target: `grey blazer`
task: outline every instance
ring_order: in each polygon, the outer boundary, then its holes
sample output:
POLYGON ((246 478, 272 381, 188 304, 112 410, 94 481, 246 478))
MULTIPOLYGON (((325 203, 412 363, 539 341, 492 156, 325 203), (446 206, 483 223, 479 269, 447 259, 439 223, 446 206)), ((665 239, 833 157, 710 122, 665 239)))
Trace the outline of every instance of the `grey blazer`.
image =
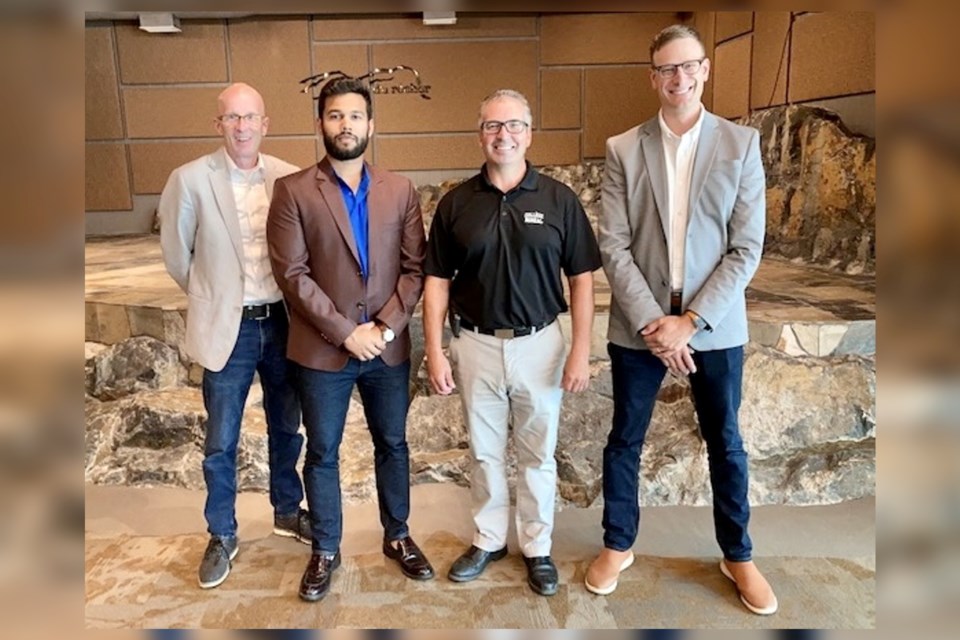
MULTIPOLYGON (((161 246, 166 270, 188 296, 185 344, 186 354, 208 370, 221 371, 225 365, 238 338, 243 302, 243 250, 239 220, 230 181, 225 149, 221 149, 179 167, 172 172, 162 193, 158 209, 161 226, 161 246)), ((275 179, 298 171, 298 167, 263 153, 267 196, 271 198, 275 179)))
MULTIPOLYGON (((735 124, 705 112, 691 180, 690 206, 686 239, 682 309, 692 309, 708 323, 710 328, 694 335, 689 345, 696 350, 714 350, 744 345, 748 340, 745 289, 760 263, 765 227, 765 180, 757 130, 735 124)), ((647 349, 638 331, 652 321, 669 313, 670 285, 667 234, 669 227, 666 172, 659 121, 655 118, 607 140, 599 239, 603 266, 612 290, 608 340, 620 346, 637 349, 647 349)))

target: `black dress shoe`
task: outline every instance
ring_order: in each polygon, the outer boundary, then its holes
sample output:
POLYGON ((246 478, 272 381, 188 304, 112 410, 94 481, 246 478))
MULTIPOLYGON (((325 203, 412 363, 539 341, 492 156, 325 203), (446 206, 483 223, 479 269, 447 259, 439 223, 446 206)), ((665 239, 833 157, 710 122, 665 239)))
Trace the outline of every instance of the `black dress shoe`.
POLYGON ((302 600, 313 602, 322 599, 327 593, 330 587, 332 574, 341 564, 341 556, 338 551, 336 554, 312 554, 301 580, 299 591, 299 596, 302 600))
POLYGON ((397 561, 403 574, 409 578, 417 580, 428 580, 434 578, 434 570, 424 554, 410 536, 395 541, 398 547, 393 547, 392 543, 384 540, 383 545, 383 552, 387 557, 397 561))
POLYGON ((548 596, 556 594, 558 587, 558 574, 557 569, 550 556, 544 556, 532 558, 524 557, 524 561, 526 565, 528 573, 528 583, 535 592, 541 595, 548 596))
POLYGON ((466 582, 474 580, 481 575, 489 563, 504 558, 507 554, 507 546, 497 551, 489 552, 472 545, 471 547, 454 562, 448 573, 448 578, 455 582, 466 582))

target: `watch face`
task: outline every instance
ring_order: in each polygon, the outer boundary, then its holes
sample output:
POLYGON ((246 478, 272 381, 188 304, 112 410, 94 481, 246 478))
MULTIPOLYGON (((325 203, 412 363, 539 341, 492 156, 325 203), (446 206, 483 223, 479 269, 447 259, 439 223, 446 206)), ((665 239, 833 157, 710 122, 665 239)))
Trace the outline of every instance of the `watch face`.
POLYGON ((395 337, 395 334, 391 328, 385 328, 382 333, 384 341, 388 343, 393 341, 395 337))

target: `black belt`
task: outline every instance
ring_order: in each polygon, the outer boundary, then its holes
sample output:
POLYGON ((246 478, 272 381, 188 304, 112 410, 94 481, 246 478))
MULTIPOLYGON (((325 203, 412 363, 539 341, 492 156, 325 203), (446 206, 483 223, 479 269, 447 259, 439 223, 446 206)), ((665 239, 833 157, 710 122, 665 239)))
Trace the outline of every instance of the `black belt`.
POLYGON ((491 329, 479 327, 462 318, 461 323, 462 328, 476 333, 493 336, 498 338, 509 339, 526 336, 543 329, 553 323, 555 319, 543 323, 538 325, 521 327, 495 329, 491 329))
POLYGON ((276 302, 258 305, 247 305, 242 308, 242 319, 247 320, 260 320, 268 318, 272 315, 281 315, 285 314, 284 304, 281 300, 276 302))
POLYGON ((682 308, 682 290, 680 291, 671 291, 670 298, 670 315, 680 315, 682 308))

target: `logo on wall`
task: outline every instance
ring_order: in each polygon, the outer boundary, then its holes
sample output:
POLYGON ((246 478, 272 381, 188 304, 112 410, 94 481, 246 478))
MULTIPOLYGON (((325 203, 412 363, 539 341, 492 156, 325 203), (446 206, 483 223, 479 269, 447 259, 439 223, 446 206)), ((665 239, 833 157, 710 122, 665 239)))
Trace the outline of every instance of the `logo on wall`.
POLYGON ((423 99, 429 100, 431 85, 423 85, 419 72, 413 68, 402 64, 387 68, 375 68, 366 74, 354 77, 338 70, 325 72, 311 76, 300 81, 303 86, 302 93, 312 93, 313 100, 317 100, 324 85, 331 81, 344 78, 365 81, 370 87, 371 93, 380 95, 393 94, 411 94, 418 95, 423 99), (397 79, 397 72, 405 72, 402 79, 397 79))

